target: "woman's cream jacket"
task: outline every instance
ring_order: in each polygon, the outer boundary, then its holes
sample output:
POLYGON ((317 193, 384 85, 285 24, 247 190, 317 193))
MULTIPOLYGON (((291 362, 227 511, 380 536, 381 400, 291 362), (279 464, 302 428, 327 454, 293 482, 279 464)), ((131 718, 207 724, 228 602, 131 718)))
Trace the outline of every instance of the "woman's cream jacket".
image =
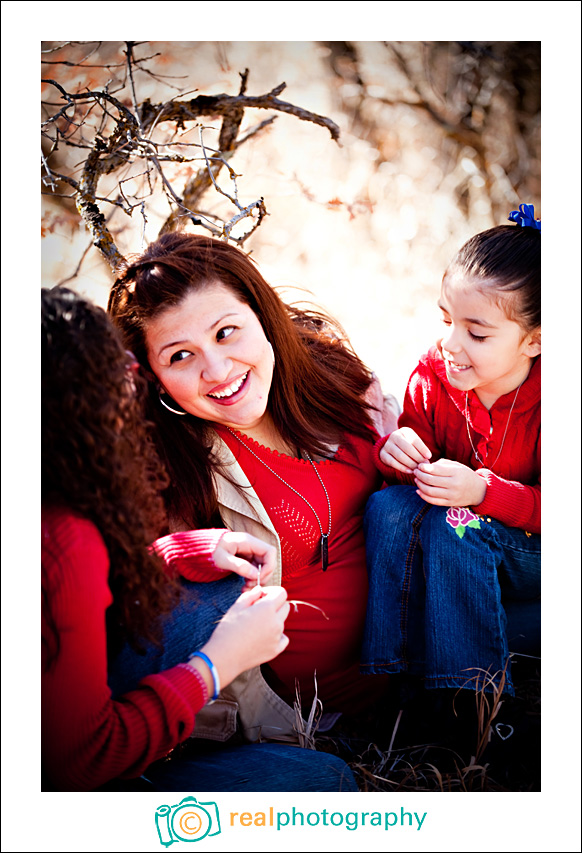
MULTIPOLYGON (((260 668, 256 667, 243 673, 222 690, 216 702, 203 708, 197 715, 193 736, 224 741, 236 732, 238 716, 239 730, 249 742, 272 741, 300 744, 296 726, 298 721, 295 711, 268 686, 261 673, 260 668)), ((280 585, 282 577, 281 548, 279 538, 271 521, 251 484, 227 445, 217 436, 213 450, 233 482, 218 473, 215 477, 220 513, 224 523, 230 530, 249 533, 275 547, 277 556, 276 568, 269 582, 270 585, 280 585), (243 488, 243 493, 236 487, 234 483, 243 488)))

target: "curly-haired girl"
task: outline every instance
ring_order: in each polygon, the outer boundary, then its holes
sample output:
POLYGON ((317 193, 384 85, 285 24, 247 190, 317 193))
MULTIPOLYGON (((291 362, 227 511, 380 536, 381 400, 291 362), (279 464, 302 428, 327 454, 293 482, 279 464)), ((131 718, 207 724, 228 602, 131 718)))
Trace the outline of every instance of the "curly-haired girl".
POLYGON ((231 534, 222 529, 185 532, 151 541, 168 530, 159 491, 168 481, 149 438, 141 400, 144 383, 105 312, 67 290, 42 291, 42 748, 44 788, 53 790, 132 789, 130 780, 147 774, 141 783, 162 790, 339 790, 355 790, 348 768, 333 757, 283 746, 250 745, 191 760, 158 761, 193 732, 197 712, 239 673, 277 656, 289 642, 283 631, 289 608, 284 589, 272 586, 266 591, 257 584, 258 568, 268 578, 276 561, 273 548, 246 534, 231 534), (188 583, 219 580, 234 577, 232 606, 224 613, 198 616, 194 597, 186 595, 188 583), (145 652, 145 671, 132 689, 112 697, 107 674, 128 644, 145 652), (182 608, 181 648, 167 651, 164 624, 182 608), (148 649, 173 656, 170 666, 147 671, 148 649), (247 579, 247 589, 240 596, 240 574, 247 579), (187 580, 177 580, 178 570, 187 580))

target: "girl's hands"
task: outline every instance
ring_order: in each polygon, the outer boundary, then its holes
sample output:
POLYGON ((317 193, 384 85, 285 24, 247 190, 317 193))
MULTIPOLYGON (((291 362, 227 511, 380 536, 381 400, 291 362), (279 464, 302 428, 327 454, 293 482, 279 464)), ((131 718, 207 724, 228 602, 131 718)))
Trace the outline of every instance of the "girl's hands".
POLYGON ((412 428, 403 427, 393 431, 381 449, 378 457, 382 463, 404 473, 412 473, 420 463, 425 462, 430 459, 432 453, 412 428))
POLYGON ((478 505, 483 501, 487 488, 486 481, 472 469, 460 463, 446 459, 440 459, 434 462, 429 461, 432 453, 415 431, 407 426, 394 431, 380 450, 379 459, 384 463, 404 473, 413 474, 419 496, 429 504, 444 506, 465 506, 478 505))
POLYGON ((428 503, 441 506, 467 506, 478 505, 484 500, 487 487, 486 481, 472 469, 460 463, 446 459, 441 459, 433 463, 423 462, 416 467, 414 474, 418 495, 428 503))
POLYGON ((247 579, 244 589, 251 589, 259 583, 264 584, 272 575, 276 565, 276 552, 274 547, 247 533, 237 533, 228 531, 220 539, 212 555, 213 560, 217 568, 233 572, 247 579))
MULTIPOLYGON (((271 660, 283 651, 289 643, 289 639, 284 633, 284 624, 290 609, 285 588, 272 586, 265 589, 258 587, 245 591, 229 609, 218 624, 209 640, 201 649, 208 655, 218 670, 221 686, 224 687, 242 672, 271 660)), ((212 681, 206 664, 200 659, 195 658, 189 663, 200 671, 212 688, 212 681)))

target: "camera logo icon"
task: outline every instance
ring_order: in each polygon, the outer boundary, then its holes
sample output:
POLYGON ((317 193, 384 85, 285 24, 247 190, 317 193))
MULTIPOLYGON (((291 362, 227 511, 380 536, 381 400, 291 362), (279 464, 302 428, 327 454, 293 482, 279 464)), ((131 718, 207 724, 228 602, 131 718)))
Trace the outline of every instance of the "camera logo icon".
POLYGON ((215 802, 199 802, 192 796, 188 796, 174 806, 162 805, 157 808, 155 814, 156 826, 160 842, 166 848, 176 841, 186 841, 191 842, 219 834, 221 830, 218 809, 215 802))

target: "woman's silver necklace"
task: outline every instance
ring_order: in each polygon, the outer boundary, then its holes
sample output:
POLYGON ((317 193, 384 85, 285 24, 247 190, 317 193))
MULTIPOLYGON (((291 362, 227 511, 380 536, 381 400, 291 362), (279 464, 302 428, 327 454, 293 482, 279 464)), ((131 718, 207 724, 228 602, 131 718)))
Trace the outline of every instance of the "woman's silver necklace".
POLYGON ((320 546, 322 569, 325 573, 328 567, 328 541, 331 531, 331 504, 327 490, 314 462, 308 453, 303 452, 313 468, 325 494, 328 508, 328 528, 327 533, 323 533, 323 528, 318 515, 311 503, 299 492, 287 482, 262 459, 227 425, 226 429, 266 468, 280 481, 305 502, 313 513, 317 522, 320 532, 320 546))
MULTIPOLYGON (((508 416, 500 448, 494 461, 488 468, 488 470, 492 471, 500 456, 504 445, 507 433, 512 412, 516 402, 519 391, 524 380, 523 380, 518 387, 515 394, 508 416)), ((475 457, 480 464, 485 467, 486 463, 478 454, 473 444, 469 427, 468 406, 468 393, 466 390, 465 395, 465 419, 468 437, 475 457)))

